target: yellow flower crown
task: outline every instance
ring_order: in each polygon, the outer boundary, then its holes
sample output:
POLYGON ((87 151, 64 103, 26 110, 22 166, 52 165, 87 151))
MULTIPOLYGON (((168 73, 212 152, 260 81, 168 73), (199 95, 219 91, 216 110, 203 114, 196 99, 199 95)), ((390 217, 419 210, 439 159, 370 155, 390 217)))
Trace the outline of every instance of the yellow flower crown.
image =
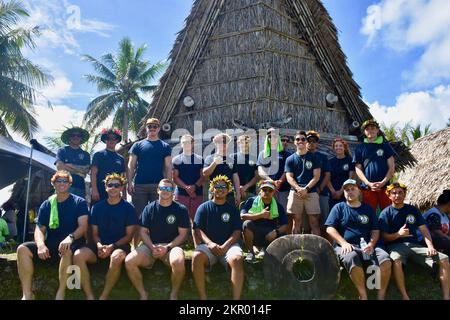
POLYGON ((406 193, 407 189, 407 186, 405 184, 397 182, 390 184, 386 189, 386 193, 389 197, 390 192, 395 188, 402 188, 406 193))
POLYGON ((209 185, 209 189, 211 192, 214 188, 214 186, 217 182, 221 181, 226 183, 228 188, 228 191, 231 191, 232 189, 232 183, 227 176, 223 175, 219 175, 217 176, 211 180, 209 185))
POLYGON ((104 180, 105 185, 106 184, 111 180, 119 180, 122 185, 125 185, 127 181, 127 180, 124 175, 122 175, 117 173, 114 173, 107 175, 104 180))

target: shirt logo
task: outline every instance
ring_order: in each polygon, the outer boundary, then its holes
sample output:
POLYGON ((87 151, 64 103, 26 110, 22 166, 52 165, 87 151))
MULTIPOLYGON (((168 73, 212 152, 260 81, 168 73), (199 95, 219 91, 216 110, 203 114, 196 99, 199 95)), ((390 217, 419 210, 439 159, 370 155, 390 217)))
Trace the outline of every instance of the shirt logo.
POLYGON ((84 154, 80 153, 78 156, 79 159, 82 160, 84 159, 84 154))
POLYGON ((309 171, 311 169, 313 165, 311 161, 307 161, 305 162, 305 166, 309 171))
POLYGON ((231 170, 233 169, 233 164, 231 163, 229 164, 228 165, 231 170))
POLYGON ((406 223, 411 224, 411 225, 415 223, 416 219, 414 215, 411 214, 407 216, 406 219, 406 223))
POLYGON ((348 171, 349 169, 349 165, 348 164, 344 164, 342 168, 343 168, 344 171, 348 171))
POLYGON ((255 164, 255 162, 253 161, 249 161, 249 165, 252 166, 256 165, 255 164))
POLYGON ((166 218, 166 222, 169 224, 174 224, 176 220, 176 217, 174 215, 170 215, 166 218))
POLYGON ((221 216, 222 221, 227 223, 228 221, 229 223, 230 218, 230 214, 228 213, 223 213, 221 216))
POLYGON ((369 217, 366 215, 360 215, 359 214, 358 219, 361 224, 368 224, 369 222, 369 217))
POLYGON ((384 150, 382 149, 378 149, 376 153, 379 157, 382 157, 384 154, 384 150))

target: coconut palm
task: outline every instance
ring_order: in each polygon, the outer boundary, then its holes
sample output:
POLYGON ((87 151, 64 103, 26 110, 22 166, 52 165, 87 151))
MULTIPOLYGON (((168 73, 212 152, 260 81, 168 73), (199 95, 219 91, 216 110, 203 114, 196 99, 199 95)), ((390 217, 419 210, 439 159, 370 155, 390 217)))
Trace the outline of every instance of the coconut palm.
POLYGON ((12 130, 21 134, 25 139, 29 139, 39 126, 35 117, 34 103, 38 94, 37 89, 46 85, 51 81, 51 77, 21 54, 23 48, 35 49, 34 38, 39 35, 39 27, 27 28, 21 28, 17 26, 20 19, 28 17, 29 15, 22 3, 14 0, 9 2, 0 0, 0 134, 9 137, 11 136, 9 130, 12 130))
POLYGON ((88 81, 96 85, 99 92, 104 94, 97 97, 90 102, 87 108, 84 118, 87 127, 91 129, 99 127, 110 115, 114 115, 113 122, 113 126, 121 128, 124 142, 128 142, 128 130, 138 133, 140 126, 140 122, 145 116, 148 110, 149 104, 143 97, 144 94, 150 94, 156 90, 156 85, 150 85, 150 81, 155 80, 157 75, 164 69, 166 64, 162 62, 151 65, 149 61, 143 59, 143 55, 146 49, 145 44, 135 50, 129 38, 123 38, 119 44, 119 49, 116 55, 110 54, 106 54, 97 59, 89 55, 84 55, 83 60, 90 62, 94 68, 97 74, 91 74, 84 76, 88 81))
POLYGON ((412 139, 412 141, 414 141, 427 135, 431 133, 432 133, 431 126, 431 124, 427 124, 422 130, 422 126, 419 124, 410 129, 410 135, 412 139))

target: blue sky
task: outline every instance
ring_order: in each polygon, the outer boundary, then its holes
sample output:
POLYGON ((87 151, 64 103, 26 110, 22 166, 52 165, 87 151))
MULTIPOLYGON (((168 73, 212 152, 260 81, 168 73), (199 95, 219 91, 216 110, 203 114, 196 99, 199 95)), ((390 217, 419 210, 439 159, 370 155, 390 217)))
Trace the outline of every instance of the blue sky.
MULTIPOLYGON (((416 123, 431 123, 436 130, 445 126, 445 119, 450 118, 450 59, 446 58, 450 52, 450 37, 446 31, 450 26, 450 1, 444 0, 323 0, 338 29, 340 41, 356 80, 361 87, 364 100, 368 103, 374 116, 381 121, 388 123, 412 121, 416 123)), ((80 54, 89 54, 96 57, 108 52, 114 52, 123 37, 129 36, 136 45, 148 44, 147 57, 153 63, 167 58, 178 32, 182 27, 191 7, 191 0, 111 0, 48 0, 44 2, 39 0, 24 0, 32 14, 26 25, 41 25, 44 34, 39 38, 36 50, 26 54, 35 62, 47 68, 55 78, 55 84, 42 92, 55 104, 55 110, 45 110, 43 106, 38 109, 40 122, 44 129, 38 136, 49 135, 67 121, 79 122, 88 103, 97 94, 95 88, 84 80, 82 76, 93 71, 89 64, 80 60, 80 54), (49 121, 49 117, 54 118, 57 113, 59 121, 49 121)))

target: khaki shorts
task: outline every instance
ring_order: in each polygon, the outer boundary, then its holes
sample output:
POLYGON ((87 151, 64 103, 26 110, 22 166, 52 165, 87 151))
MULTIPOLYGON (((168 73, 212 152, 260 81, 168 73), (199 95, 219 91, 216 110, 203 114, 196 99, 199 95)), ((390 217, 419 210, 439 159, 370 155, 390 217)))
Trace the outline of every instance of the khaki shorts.
MULTIPOLYGON (((145 268, 151 269, 156 261, 157 260, 161 260, 165 265, 170 266, 170 252, 173 250, 181 250, 184 256, 184 250, 179 247, 175 247, 166 253, 163 257, 158 259, 154 257, 151 250, 145 244, 141 244, 136 250, 139 254, 141 252, 145 254, 146 254, 150 261, 150 264, 145 268)), ((165 244, 160 244, 163 245, 167 245, 165 244)))
POLYGON ((291 190, 288 197, 287 208, 287 215, 297 215, 301 216, 305 212, 309 215, 321 215, 319 197, 318 192, 308 193, 308 198, 304 199, 300 198, 295 191, 291 190))
POLYGON ((396 243, 386 246, 391 258, 394 261, 399 260, 403 261, 402 262, 405 266, 409 258, 416 263, 424 267, 433 268, 433 264, 441 260, 448 259, 448 256, 442 253, 438 252, 438 254, 434 256, 427 256, 427 248, 419 244, 413 243, 406 242, 402 243, 396 243))
POLYGON ((209 271, 211 267, 219 261, 224 266, 227 271, 228 269, 228 260, 234 256, 243 256, 243 253, 241 248, 238 243, 234 243, 228 250, 224 256, 218 256, 214 255, 211 251, 207 246, 207 245, 202 243, 195 248, 195 252, 196 251, 202 252, 207 255, 209 262, 209 271))

